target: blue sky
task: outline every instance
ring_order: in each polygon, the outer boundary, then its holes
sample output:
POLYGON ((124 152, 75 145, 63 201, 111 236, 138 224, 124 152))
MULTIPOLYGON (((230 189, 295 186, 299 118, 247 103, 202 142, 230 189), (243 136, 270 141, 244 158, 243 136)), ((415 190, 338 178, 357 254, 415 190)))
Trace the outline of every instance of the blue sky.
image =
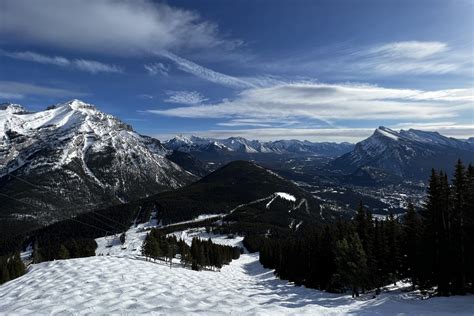
POLYGON ((94 104, 101 110, 117 116, 141 133, 166 139, 176 134, 191 134, 216 137, 243 136, 252 139, 307 139, 315 141, 357 141, 369 135, 379 124, 397 129, 410 127, 438 131, 449 136, 462 137, 474 136, 474 5, 472 1, 301 1, 189 1, 154 2, 150 0, 128 1, 32 1, 4 0, 0 6, 0 102, 20 103, 31 110, 40 110, 49 105, 75 98, 94 104))

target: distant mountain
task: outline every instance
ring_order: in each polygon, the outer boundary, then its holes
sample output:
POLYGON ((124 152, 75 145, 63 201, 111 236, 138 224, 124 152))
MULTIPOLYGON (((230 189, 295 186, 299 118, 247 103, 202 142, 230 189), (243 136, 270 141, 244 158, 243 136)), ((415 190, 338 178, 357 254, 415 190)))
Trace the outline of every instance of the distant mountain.
POLYGON ((233 154, 281 154, 304 155, 316 155, 336 157, 352 150, 355 145, 347 143, 336 143, 326 142, 316 143, 307 141, 293 140, 283 140, 263 142, 256 140, 250 140, 240 137, 231 137, 227 139, 202 138, 194 136, 178 136, 165 142, 164 146, 169 149, 198 154, 232 155, 233 154))
POLYGON ((138 134, 131 127, 112 116, 97 110, 94 106, 78 100, 49 107, 44 111, 32 113, 28 112, 19 105, 11 104, 2 104, 0 109, 0 215, 5 219, 32 219, 36 222, 47 223, 95 207, 124 202, 159 192, 180 187, 198 179, 195 175, 186 171, 165 156, 170 152, 156 139, 138 134))
POLYGON ((398 132, 385 127, 378 127, 372 136, 356 144, 352 151, 330 162, 331 167, 341 170, 345 173, 357 175, 363 173, 367 173, 370 169, 370 174, 374 174, 377 168, 384 173, 390 173, 399 177, 414 179, 427 180, 430 174, 431 168, 447 170, 451 170, 455 162, 460 158, 466 163, 474 162, 474 143, 444 136, 436 132, 430 132, 411 129, 398 132), (366 168, 363 172, 359 168, 366 168))

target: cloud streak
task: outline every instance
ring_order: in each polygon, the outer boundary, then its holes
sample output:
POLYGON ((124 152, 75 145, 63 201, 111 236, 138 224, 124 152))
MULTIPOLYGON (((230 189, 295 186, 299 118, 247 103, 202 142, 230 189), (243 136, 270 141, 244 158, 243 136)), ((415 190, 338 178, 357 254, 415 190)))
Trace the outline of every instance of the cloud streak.
POLYGON ((358 46, 353 43, 330 46, 298 54, 294 54, 290 57, 272 61, 263 60, 258 62, 261 68, 272 71, 281 72, 306 72, 311 71, 319 75, 330 76, 347 79, 366 78, 378 78, 405 75, 422 76, 458 75, 465 76, 472 76, 474 69, 474 64, 471 51, 461 48, 453 47, 447 43, 427 41, 402 41, 382 43, 364 46, 358 46))
MULTIPOLYGON (((215 129, 204 131, 196 131, 185 133, 187 135, 193 135, 201 137, 215 138, 242 137, 249 139, 256 139, 265 141, 285 139, 293 139, 306 140, 318 142, 345 142, 356 143, 370 136, 374 131, 376 126, 367 128, 261 128, 239 129, 226 130, 222 129, 215 129)), ((474 136, 474 125, 440 125, 434 124, 434 126, 429 126, 425 125, 420 129, 428 131, 437 131, 446 136, 464 139, 474 136)), ((175 136, 174 134, 154 134, 155 137, 162 140, 169 139, 175 136)), ((419 128, 417 125, 415 128, 419 128)))
POLYGON ((456 117, 463 111, 472 109, 474 98, 474 89, 454 89, 431 91, 404 89, 392 89, 369 85, 353 84, 304 83, 291 83, 269 87, 253 88, 244 90, 233 100, 228 100, 218 103, 174 108, 162 110, 149 109, 148 112, 160 115, 187 118, 265 119, 277 119, 281 120, 302 118, 321 121, 329 123, 340 120, 390 120, 403 119, 429 120, 443 118, 456 117))
POLYGON ((101 72, 110 73, 122 73, 123 69, 119 66, 103 63, 98 61, 83 59, 69 59, 65 57, 59 56, 49 56, 30 51, 18 52, 10 52, 0 49, 0 55, 15 59, 43 64, 47 64, 56 66, 61 67, 75 69, 82 71, 88 72, 94 74, 101 72))
POLYGON ((175 63, 179 69, 183 71, 210 82, 233 88, 246 88, 255 87, 255 85, 243 79, 227 75, 210 69, 197 64, 191 61, 184 58, 178 56, 170 52, 163 52, 159 54, 159 55, 169 59, 175 63))

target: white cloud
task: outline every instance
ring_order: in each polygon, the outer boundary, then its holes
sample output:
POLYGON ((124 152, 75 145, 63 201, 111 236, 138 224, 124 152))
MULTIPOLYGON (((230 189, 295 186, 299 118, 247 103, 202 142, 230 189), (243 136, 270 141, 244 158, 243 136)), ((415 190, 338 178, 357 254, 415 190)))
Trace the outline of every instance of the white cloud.
POLYGON ((284 120, 263 118, 256 119, 252 119, 246 118, 248 119, 234 119, 224 122, 217 123, 218 126, 226 126, 231 127, 244 126, 267 127, 273 127, 277 126, 281 127, 285 126, 289 126, 297 124, 301 126, 302 122, 295 120, 287 120, 289 119, 284 120))
POLYGON ((152 51, 171 50, 187 48, 207 48, 214 47, 233 48, 242 42, 223 39, 218 36, 218 29, 216 24, 203 20, 196 12, 180 9, 161 3, 155 3, 150 0, 138 0, 134 1, 114 0, 90 1, 86 3, 80 0, 46 0, 42 1, 4 0, 2 4, 2 26, 0 30, 0 35, 5 38, 9 38, 29 44, 36 43, 50 47, 59 47, 79 51, 124 55, 148 53, 152 51))
POLYGON ((446 43, 438 42, 404 41, 406 42, 393 42, 381 45, 376 46, 370 49, 369 48, 369 52, 377 55, 384 55, 388 57, 397 58, 403 58, 422 59, 448 50, 448 46, 446 43))
POLYGON ((29 51, 21 52, 10 52, 0 49, 0 54, 8 57, 16 59, 45 64, 50 64, 63 67, 68 66, 72 63, 69 60, 63 57, 59 56, 48 56, 29 51))
POLYGON ((160 55, 169 59, 176 63, 179 69, 183 71, 194 75, 208 81, 222 85, 234 88, 245 88, 254 87, 255 85, 243 79, 231 76, 221 73, 215 71, 197 64, 191 61, 178 56, 170 52, 161 52, 160 55))
POLYGON ((61 67, 65 67, 87 72, 95 74, 101 72, 115 73, 119 73, 124 72, 122 68, 115 65, 108 64, 92 60, 80 59, 70 59, 60 56, 49 56, 30 51, 20 52, 10 52, 0 49, 0 55, 6 56, 10 58, 32 62, 44 64, 49 64, 61 67))
MULTIPOLYGON (((285 139, 292 139, 307 140, 317 142, 347 142, 356 143, 370 136, 374 131, 376 126, 368 128, 258 128, 231 130, 221 130, 193 131, 184 134, 189 135, 193 135, 201 137, 217 138, 242 137, 249 139, 256 139, 265 141, 285 139)), ((444 126, 438 125, 434 128, 419 128, 423 130, 438 131, 443 135, 457 138, 464 139, 474 136, 474 125, 450 125, 444 126)), ((155 134, 154 137, 161 139, 171 139, 175 134, 155 134)))
POLYGON ((391 76, 409 75, 418 76, 456 75, 472 77, 474 69, 474 63, 472 57, 472 52, 464 47, 455 47, 443 42, 406 41, 383 43, 366 46, 358 46, 354 43, 329 46, 298 54, 294 54, 290 57, 275 61, 262 60, 255 63, 262 68, 276 72, 304 73, 313 72, 319 76, 323 74, 327 76, 354 80, 358 78, 375 78, 391 76))
POLYGON ((115 65, 111 65, 103 63, 97 61, 81 59, 74 59, 73 63, 77 69, 95 74, 96 73, 100 72, 119 73, 123 72, 122 68, 115 65))
POLYGON ((86 93, 68 90, 64 89, 41 86, 33 84, 11 81, 0 81, 0 90, 1 92, 0 97, 7 99, 13 98, 14 99, 18 99, 33 95, 38 96, 65 97, 76 97, 88 95, 86 93))
POLYGON ((271 87, 253 88, 244 90, 233 100, 227 100, 220 103, 182 107, 178 107, 162 110, 147 110, 151 113, 162 115, 190 118, 265 119, 294 119, 303 118, 331 123, 335 120, 396 120, 405 119, 427 120, 452 117, 456 117, 463 111, 472 109, 474 98, 474 89, 458 89, 430 91, 403 89, 391 89, 369 85, 342 84, 304 83, 290 83, 271 87))
POLYGON ((468 68, 472 68, 472 61, 466 60, 467 55, 452 50, 447 43, 437 42, 405 41, 407 42, 393 42, 380 45, 376 45, 358 52, 353 55, 359 58, 355 60, 352 70, 360 69, 368 72, 372 71, 381 75, 399 75, 404 74, 427 75, 439 75, 463 72, 468 68))
POLYGON ((170 67, 169 66, 159 62, 155 62, 157 63, 145 64, 144 67, 150 75, 155 75, 160 74, 164 76, 167 76, 170 69, 170 67))
POLYGON ((196 91, 175 91, 169 90, 165 92, 168 96, 168 98, 164 100, 164 102, 173 103, 184 104, 193 105, 200 104, 208 99, 203 96, 203 95, 196 91))

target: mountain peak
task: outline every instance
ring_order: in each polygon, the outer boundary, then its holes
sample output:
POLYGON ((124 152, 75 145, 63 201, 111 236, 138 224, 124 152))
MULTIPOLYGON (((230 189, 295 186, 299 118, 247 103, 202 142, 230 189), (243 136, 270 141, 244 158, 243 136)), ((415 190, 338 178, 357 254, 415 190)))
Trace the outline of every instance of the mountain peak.
POLYGON ((94 105, 90 104, 78 99, 73 99, 69 101, 68 101, 62 105, 70 106, 69 107, 74 110, 83 109, 96 109, 96 107, 94 105))
POLYGON ((7 103, 3 103, 1 104, 0 105, 0 110, 4 110, 14 114, 25 113, 26 111, 23 106, 19 105, 20 104, 7 103))
POLYGON ((381 135, 385 137, 389 138, 393 140, 398 140, 399 138, 399 133, 389 128, 382 126, 380 126, 375 130, 374 135, 381 135))

